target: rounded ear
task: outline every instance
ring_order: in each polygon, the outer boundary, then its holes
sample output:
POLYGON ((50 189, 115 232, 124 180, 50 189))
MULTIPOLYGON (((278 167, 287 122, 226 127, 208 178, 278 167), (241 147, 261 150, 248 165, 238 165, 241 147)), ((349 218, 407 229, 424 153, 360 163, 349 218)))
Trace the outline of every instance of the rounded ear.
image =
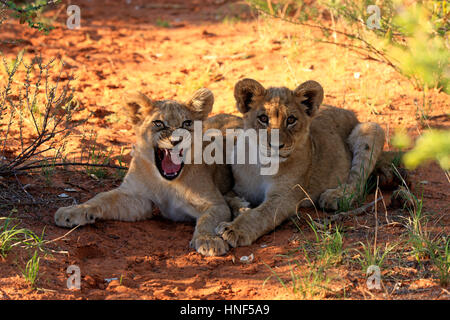
POLYGON ((266 89, 257 81, 252 79, 243 79, 237 82, 234 89, 234 96, 236 100, 238 110, 244 114, 251 109, 250 105, 254 98, 254 97, 263 96, 265 95, 266 89))
POLYGON ((324 91, 322 87, 317 81, 310 80, 303 83, 297 87, 294 91, 295 96, 299 98, 301 102, 306 108, 306 112, 309 116, 313 116, 321 104, 323 100, 324 95, 324 91))
POLYGON ((209 89, 205 88, 200 88, 202 89, 197 90, 186 104, 189 109, 196 113, 200 114, 202 119, 206 119, 208 115, 212 110, 214 102, 214 95, 209 89))
POLYGON ((144 119, 148 115, 155 109, 155 103, 148 97, 144 94, 140 92, 133 92, 125 95, 124 100, 125 105, 128 116, 131 120, 134 125, 140 124, 144 119))

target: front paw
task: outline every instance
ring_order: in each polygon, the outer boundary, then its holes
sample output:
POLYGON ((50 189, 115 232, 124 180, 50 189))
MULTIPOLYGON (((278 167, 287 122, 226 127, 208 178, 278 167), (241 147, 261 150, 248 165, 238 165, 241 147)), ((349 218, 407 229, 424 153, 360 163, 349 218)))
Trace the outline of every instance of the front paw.
POLYGON ((405 184, 409 187, 411 184, 410 178, 407 170, 403 168, 399 167, 397 168, 392 165, 382 165, 375 169, 375 172, 372 174, 379 177, 379 187, 383 189, 392 190, 396 189, 404 184, 405 184))
POLYGON ((252 241, 250 237, 247 233, 241 231, 231 222, 222 222, 216 227, 215 232, 219 235, 233 247, 244 246, 251 245, 252 241))
POLYGON ((85 205, 76 205, 78 206, 63 207, 59 208, 54 215, 54 219, 57 226, 71 228, 79 225, 83 225, 91 223, 94 223, 97 217, 97 212, 95 212, 93 208, 85 205))
POLYGON ((218 256, 223 255, 229 251, 229 247, 228 243, 221 238, 217 236, 207 235, 197 235, 191 240, 190 244, 196 251, 205 256, 218 256))
POLYGON ((342 190, 346 190, 339 187, 338 188, 325 190, 325 192, 320 195, 319 202, 319 206, 323 209, 330 211, 346 210, 350 209, 350 205, 353 203, 354 197, 351 193, 347 193, 342 190))

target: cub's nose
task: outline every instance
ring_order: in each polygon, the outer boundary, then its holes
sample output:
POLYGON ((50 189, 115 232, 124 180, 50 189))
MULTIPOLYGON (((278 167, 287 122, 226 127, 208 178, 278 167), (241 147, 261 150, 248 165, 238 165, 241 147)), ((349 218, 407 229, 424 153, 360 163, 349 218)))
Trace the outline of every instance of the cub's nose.
POLYGON ((183 138, 184 137, 172 137, 171 136, 170 141, 173 146, 175 146, 182 142, 183 138))

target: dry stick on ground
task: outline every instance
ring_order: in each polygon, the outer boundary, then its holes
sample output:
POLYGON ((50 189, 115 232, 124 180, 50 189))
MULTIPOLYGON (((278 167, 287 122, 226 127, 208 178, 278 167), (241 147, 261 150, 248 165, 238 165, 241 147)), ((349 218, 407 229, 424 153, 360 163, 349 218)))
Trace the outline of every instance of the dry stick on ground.
MULTIPOLYGON (((39 246, 48 244, 56 242, 64 239, 65 238, 75 230, 81 226, 79 224, 68 231, 63 235, 54 239, 50 240, 45 240, 40 243, 33 243, 35 244, 28 243, 27 246, 39 246)), ((50 249, 51 250, 54 252, 61 253, 69 253, 66 251, 57 251, 50 249)))
POLYGON ((449 171, 445 170, 444 169, 444 173, 449 183, 450 183, 450 175, 449 171))
POLYGON ((325 219, 322 224, 316 222, 319 226, 322 225, 322 227, 326 227, 328 225, 333 222, 341 221, 345 218, 347 217, 360 215, 366 212, 366 210, 376 205, 378 201, 380 201, 384 198, 380 197, 375 200, 367 204, 350 211, 342 212, 335 214, 329 218, 325 219))
MULTIPOLYGON (((377 204, 377 200, 375 200, 374 208, 375 214, 375 226, 374 245, 374 251, 373 253, 375 258, 377 257, 376 252, 377 243, 378 233, 378 219, 377 204)), ((376 199, 378 195, 379 185, 379 176, 377 176, 377 181, 375 193, 375 197, 376 199)), ((382 197, 381 198, 382 200, 382 197)))
POLYGON ((52 243, 57 241, 62 240, 71 233, 79 227, 81 226, 79 225, 78 225, 74 227, 67 232, 63 235, 54 239, 50 240, 46 240, 42 243, 47 244, 52 243))
POLYGON ((108 168, 119 169, 128 170, 128 167, 121 166, 117 165, 103 164, 94 164, 78 162, 66 162, 68 163, 63 163, 45 164, 28 166, 24 166, 16 169, 16 171, 25 171, 33 169, 48 167, 61 166, 82 166, 99 167, 108 168))

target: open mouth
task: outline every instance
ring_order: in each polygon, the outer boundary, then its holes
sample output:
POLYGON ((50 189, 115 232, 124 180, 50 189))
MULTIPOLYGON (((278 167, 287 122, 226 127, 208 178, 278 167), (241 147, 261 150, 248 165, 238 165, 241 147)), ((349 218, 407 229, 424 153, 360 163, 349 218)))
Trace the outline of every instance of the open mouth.
POLYGON ((174 158, 178 156, 172 152, 171 153, 171 149, 165 149, 155 148, 155 153, 156 165, 160 173, 164 178, 168 180, 172 180, 179 176, 183 168, 184 164, 182 160, 182 149, 180 152, 177 159, 174 158))

